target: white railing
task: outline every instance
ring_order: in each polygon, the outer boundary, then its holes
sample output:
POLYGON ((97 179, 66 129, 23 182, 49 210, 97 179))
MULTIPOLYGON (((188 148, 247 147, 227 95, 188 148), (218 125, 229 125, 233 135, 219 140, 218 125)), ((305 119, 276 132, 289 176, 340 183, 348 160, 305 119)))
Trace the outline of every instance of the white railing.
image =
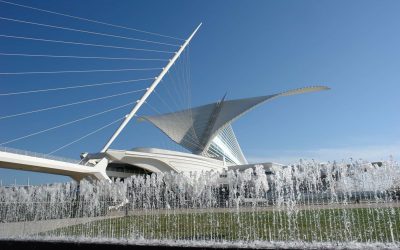
POLYGON ((16 149, 2 146, 0 146, 0 151, 3 152, 11 153, 16 154, 29 156, 33 157, 46 159, 53 160, 61 161, 66 162, 78 164, 80 161, 76 159, 73 159, 61 157, 50 155, 45 154, 41 153, 33 152, 25 150, 16 149))

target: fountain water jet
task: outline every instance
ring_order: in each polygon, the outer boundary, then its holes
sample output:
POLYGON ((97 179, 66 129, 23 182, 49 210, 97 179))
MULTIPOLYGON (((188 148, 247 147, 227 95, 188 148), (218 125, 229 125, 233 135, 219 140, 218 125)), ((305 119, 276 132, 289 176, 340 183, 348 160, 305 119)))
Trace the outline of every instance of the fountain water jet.
POLYGON ((400 237, 400 209, 399 196, 400 166, 394 160, 383 162, 380 166, 360 160, 356 161, 319 164, 313 161, 301 161, 293 166, 277 168, 266 171, 260 164, 244 171, 172 173, 163 173, 147 175, 136 175, 116 183, 83 181, 78 184, 73 182, 69 183, 26 187, 0 187, 0 238, 39 239, 52 239, 68 241, 105 241, 138 244, 169 244, 192 245, 272 247, 276 246, 311 247, 334 247, 339 245, 399 247, 400 237))

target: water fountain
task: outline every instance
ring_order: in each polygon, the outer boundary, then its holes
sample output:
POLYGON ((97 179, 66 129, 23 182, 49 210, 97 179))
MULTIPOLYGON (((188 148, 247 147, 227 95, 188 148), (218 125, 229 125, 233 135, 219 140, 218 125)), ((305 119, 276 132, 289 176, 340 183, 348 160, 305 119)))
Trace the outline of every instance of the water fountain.
POLYGON ((303 247, 348 247, 381 246, 397 248, 400 243, 400 205, 399 201, 400 167, 395 161, 391 160, 378 165, 362 161, 336 162, 324 164, 302 161, 290 167, 276 168, 267 172, 260 165, 243 171, 229 171, 225 173, 211 172, 171 173, 139 175, 115 183, 82 181, 79 185, 75 182, 42 186, 18 187, 0 187, 0 239, 25 239, 44 240, 115 242, 126 244, 138 244, 223 246, 270 247, 282 246, 303 247))

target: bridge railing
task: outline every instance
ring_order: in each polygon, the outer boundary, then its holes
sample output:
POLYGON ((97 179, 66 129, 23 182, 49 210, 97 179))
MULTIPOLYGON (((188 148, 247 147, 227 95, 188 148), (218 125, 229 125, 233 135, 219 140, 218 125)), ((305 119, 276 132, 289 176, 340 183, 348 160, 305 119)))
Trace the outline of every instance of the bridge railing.
POLYGON ((46 159, 60 161, 71 163, 75 163, 76 164, 80 163, 80 161, 76 159, 73 159, 55 156, 46 154, 40 153, 24 150, 17 149, 8 147, 0 146, 0 152, 4 152, 16 154, 29 156, 33 157, 46 159))

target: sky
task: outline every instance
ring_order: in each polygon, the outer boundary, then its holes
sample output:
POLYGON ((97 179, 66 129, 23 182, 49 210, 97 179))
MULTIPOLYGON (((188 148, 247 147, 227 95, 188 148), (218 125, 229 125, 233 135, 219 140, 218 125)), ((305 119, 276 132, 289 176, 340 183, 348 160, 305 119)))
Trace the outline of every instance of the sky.
MULTIPOLYGON (((244 153, 250 162, 267 162, 294 163, 301 159, 324 161, 359 159, 376 161, 400 158, 399 106, 400 76, 400 33, 400 2, 396 1, 130 1, 51 1, 43 0, 33 1, 11 0, 15 3, 169 36, 186 39, 200 22, 204 23, 187 50, 137 115, 169 112, 189 106, 193 107, 220 100, 226 92, 228 99, 266 95, 301 87, 316 85, 328 85, 332 90, 276 99, 253 110, 232 124, 244 153)), ((120 106, 124 107, 67 126, 3 145, 9 147, 47 154, 84 136, 89 136, 54 153, 57 156, 79 159, 80 152, 98 152, 118 126, 118 121, 132 108, 128 103, 136 101, 150 84, 151 80, 66 90, 16 95, 3 95, 14 92, 152 78, 157 76, 183 41, 159 35, 118 28, 19 7, 0 2, 0 73, 137 69, 142 70, 45 74, 0 74, 0 144, 33 133, 120 106), (4 54, 40 54, 64 56, 163 59, 143 61, 9 56, 4 54), (17 114, 112 95, 118 96, 61 108, 10 117, 17 114), (114 37, 40 26, 3 19, 6 18, 113 35, 114 37), (16 39, 3 35, 102 45, 94 46, 16 39), (87 135, 111 122, 110 126, 92 135, 87 135)), ((180 149, 149 123, 132 120, 111 147, 117 149, 128 149, 136 147, 165 147, 171 149, 180 149)), ((0 169, 1 184, 33 184, 69 181, 69 177, 0 169)))

